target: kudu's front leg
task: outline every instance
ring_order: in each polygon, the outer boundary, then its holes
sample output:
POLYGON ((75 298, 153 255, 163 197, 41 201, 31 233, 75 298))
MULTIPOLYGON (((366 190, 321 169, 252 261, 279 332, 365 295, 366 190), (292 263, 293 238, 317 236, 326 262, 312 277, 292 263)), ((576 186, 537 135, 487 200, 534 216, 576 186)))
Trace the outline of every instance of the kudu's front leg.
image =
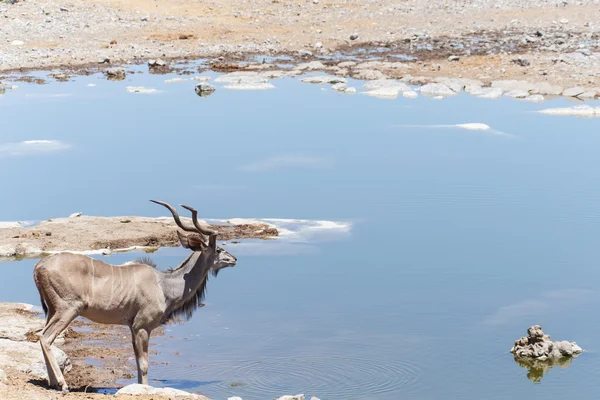
POLYGON ((138 372, 138 383, 141 384, 148 385, 148 346, 150 334, 150 330, 131 327, 132 339, 138 372))

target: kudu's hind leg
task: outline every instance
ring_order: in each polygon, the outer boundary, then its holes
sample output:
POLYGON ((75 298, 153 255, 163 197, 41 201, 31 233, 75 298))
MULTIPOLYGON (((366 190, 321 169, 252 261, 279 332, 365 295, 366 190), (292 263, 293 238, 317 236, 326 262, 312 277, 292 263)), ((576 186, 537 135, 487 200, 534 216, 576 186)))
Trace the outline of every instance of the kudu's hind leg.
POLYGON ((131 330, 132 335, 132 339, 138 372, 138 383, 141 384, 148 385, 148 346, 150 334, 150 331, 145 329, 137 329, 132 327, 131 330))
POLYGON ((80 314, 77 309, 70 308, 65 310, 55 310, 49 319, 40 336, 40 342, 46 365, 48 373, 49 385, 54 388, 60 389, 63 391, 68 391, 68 386, 61 371, 58 363, 51 350, 51 347, 57 336, 80 314))

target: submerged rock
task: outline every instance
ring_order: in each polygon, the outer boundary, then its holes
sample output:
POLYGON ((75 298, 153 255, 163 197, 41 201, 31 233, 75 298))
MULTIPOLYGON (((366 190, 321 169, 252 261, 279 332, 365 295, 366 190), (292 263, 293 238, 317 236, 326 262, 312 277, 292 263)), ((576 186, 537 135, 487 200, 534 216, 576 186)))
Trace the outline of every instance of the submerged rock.
POLYGON ((237 90, 266 90, 275 88, 275 86, 269 83, 265 82, 257 82, 255 83, 238 83, 227 85, 225 87, 226 89, 237 90))
POLYGON ((116 67, 114 68, 110 68, 105 71, 105 73, 109 80, 121 80, 125 79, 126 75, 126 72, 124 68, 116 67))
POLYGON ((341 83, 346 84, 347 80, 344 78, 332 76, 312 76, 301 79, 301 82, 305 83, 318 84, 336 84, 341 83))
POLYGON ((151 386, 147 385, 137 384, 131 384, 117 391, 116 395, 121 395, 125 394, 136 395, 146 394, 151 395, 162 396, 170 398, 185 398, 203 400, 210 400, 206 397, 201 395, 191 393, 176 389, 170 388, 155 388, 151 386))
POLYGON ((557 342, 552 342, 549 335, 544 334, 540 325, 535 325, 528 328, 528 335, 517 340, 510 351, 514 354, 516 358, 530 358, 542 360, 555 358, 570 357, 582 353, 583 350, 574 342, 561 341, 557 342))
POLYGON ((550 358, 543 360, 532 358, 521 358, 515 357, 514 360, 520 366, 528 370, 527 377, 530 380, 535 383, 539 383, 545 374, 551 369, 556 366, 563 368, 569 367, 574 357, 568 357, 550 358))
POLYGON ((581 105, 577 106, 563 108, 557 108, 545 109, 538 111, 539 113, 553 115, 571 116, 586 117, 600 117, 600 107, 592 107, 588 105, 581 105))
POLYGON ((195 86, 195 91, 198 96, 202 97, 206 97, 210 95, 216 91, 215 87, 207 82, 203 82, 195 86))

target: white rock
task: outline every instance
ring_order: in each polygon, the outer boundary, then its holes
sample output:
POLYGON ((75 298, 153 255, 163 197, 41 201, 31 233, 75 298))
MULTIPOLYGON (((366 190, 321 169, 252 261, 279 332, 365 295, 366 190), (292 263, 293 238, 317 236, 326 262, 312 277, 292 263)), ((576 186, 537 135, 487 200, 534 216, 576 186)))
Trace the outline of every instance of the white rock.
POLYGON ((319 42, 315 43, 313 47, 316 49, 320 49, 324 47, 323 46, 322 42, 319 42))
POLYGON ((457 93, 459 93, 464 89, 466 85, 465 84, 462 80, 451 78, 445 78, 444 77, 435 79, 436 84, 437 83, 441 83, 448 87, 452 90, 457 93))
POLYGON ((557 85, 553 85, 546 82, 541 82, 543 83, 538 83, 533 85, 532 90, 531 88, 530 93, 535 94, 547 95, 556 96, 561 95, 563 91, 563 87, 557 85))
POLYGON ((158 60, 150 60, 148 61, 148 65, 151 67, 161 67, 167 65, 167 63, 161 59, 156 59, 158 60))
POLYGON ((432 83, 424 85, 419 89, 423 95, 435 97, 440 97, 438 96, 444 97, 456 95, 457 93, 444 84, 438 83, 432 83))
POLYGON ((466 85, 464 90, 467 94, 478 96, 483 94, 483 89, 481 86, 477 85, 466 85))
POLYGON ((482 94, 477 97, 491 99, 496 99, 502 97, 503 93, 504 93, 503 89, 499 88, 488 87, 482 89, 482 94))
POLYGON ((570 87, 572 88, 565 89, 562 95, 566 97, 576 97, 580 95, 581 94, 586 92, 585 88, 581 87, 570 87))
POLYGON ((501 80, 492 82, 491 87, 494 88, 499 88, 505 91, 511 91, 517 89, 528 91, 528 92, 534 89, 537 86, 527 81, 515 80, 501 80))
POLYGON ((203 82, 195 86, 195 91, 197 95, 202 96, 206 96, 211 94, 215 92, 216 90, 214 86, 206 82, 203 82))
POLYGON ((125 90, 129 93, 152 94, 160 92, 156 89, 152 88, 148 88, 141 86, 127 86, 125 90))
POLYGON ((206 82, 210 80, 212 78, 209 76, 195 76, 189 79, 201 82, 206 82))
POLYGON ((457 124, 456 126, 464 129, 471 130, 480 130, 484 131, 492 129, 488 125, 481 123, 466 123, 464 124, 457 124))
POLYGON ((594 99, 597 95, 597 93, 596 92, 592 90, 593 91, 587 91, 580 94, 577 97, 581 99, 594 99))
POLYGON ((345 91, 345 93, 353 94, 357 92, 356 88, 352 87, 348 87, 345 91))
POLYGON ((210 400, 204 396, 187 392, 181 390, 170 388, 155 388, 151 386, 147 385, 137 384, 130 384, 117 391, 116 395, 128 394, 131 395, 139 395, 143 394, 160 396, 169 397, 186 398, 204 400, 210 400))
POLYGON ((82 215, 82 213, 81 212, 77 212, 72 214, 68 217, 70 218, 74 218, 81 217, 82 215))
POLYGON ((542 95, 538 94, 533 94, 535 95, 530 95, 524 99, 527 101, 534 102, 543 102, 545 99, 542 95))
POLYGON ((304 70, 312 70, 310 71, 317 70, 323 70, 327 68, 322 62, 318 61, 311 61, 313 62, 299 64, 299 65, 294 68, 294 69, 303 71, 304 70))
MULTIPOLYGON (((47 379, 47 372, 40 344, 24 341, 15 341, 7 339, 0 339, 0 367, 4 368, 8 366, 21 372, 27 373, 29 376, 43 380, 47 379)), ((62 372, 68 372, 71 368, 71 361, 63 351, 53 345, 51 348, 62 372)))
POLYGON ((368 90, 374 90, 384 88, 388 88, 393 89, 397 91, 397 93, 408 91, 412 91, 413 89, 407 85, 405 83, 390 79, 382 79, 370 81, 364 84, 363 87, 368 90))
POLYGON ((375 89, 365 92, 365 94, 371 96, 381 98, 390 99, 394 99, 398 97, 399 93, 400 92, 396 89, 391 87, 384 87, 376 89, 375 89))
POLYGON ((273 399, 276 400, 305 400, 305 395, 303 394, 297 394, 299 395, 291 396, 293 395, 288 395, 282 396, 277 399, 273 399))
POLYGON ((8 378, 7 374, 6 373, 3 369, 0 369, 0 383, 5 382, 7 382, 8 378))
POLYGON ((349 68, 357 65, 357 63, 352 61, 344 61, 346 62, 341 62, 338 64, 336 65, 340 68, 349 68))
POLYGON ((19 40, 15 40, 11 42, 11 45, 14 46, 23 46, 24 44, 24 42, 19 40))
POLYGON ((386 79, 387 77, 386 75, 381 72, 377 70, 355 70, 352 75, 355 79, 368 80, 377 80, 386 79))
POLYGON ((163 82, 166 84, 178 83, 182 82, 187 81, 187 79, 179 78, 174 78, 172 79, 168 79, 163 82))
POLYGON ((417 98, 418 96, 417 92, 416 92, 412 90, 411 91, 407 91, 402 93, 403 95, 403 97, 412 99, 413 98, 417 98))
POLYGON ((260 83, 256 82, 258 83, 242 83, 226 85, 225 87, 226 89, 237 90, 266 90, 275 88, 275 86, 269 83, 260 83))
POLYGON ((14 228, 18 228, 22 226, 21 223, 17 222, 0 222, 0 229, 7 229, 14 228))
POLYGON ((226 400, 242 400, 242 398, 240 397, 230 397, 226 400))
POLYGON ((514 89, 510 91, 506 93, 505 92, 505 96, 514 98, 518 98, 520 99, 525 98, 529 96, 529 92, 525 90, 519 89, 514 89))
POLYGON ((568 116, 591 117, 600 117, 600 107, 592 107, 588 105, 581 105, 577 106, 563 108, 555 108, 539 110, 538 112, 543 114, 554 115, 568 116))
POLYGON ((259 72, 253 71, 238 71, 221 75, 215 79, 215 82, 221 83, 240 84, 249 84, 264 83, 268 82, 268 78, 260 75, 259 72))
POLYGON ((344 84, 348 81, 344 78, 333 76, 311 76, 302 79, 300 80, 304 83, 319 84, 333 84, 344 83, 344 84))

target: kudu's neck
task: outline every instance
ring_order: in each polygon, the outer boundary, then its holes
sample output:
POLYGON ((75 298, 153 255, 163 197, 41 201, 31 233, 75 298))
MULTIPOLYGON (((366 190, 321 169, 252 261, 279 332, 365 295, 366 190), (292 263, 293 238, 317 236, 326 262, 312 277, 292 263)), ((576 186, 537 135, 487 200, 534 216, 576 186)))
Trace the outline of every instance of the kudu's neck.
POLYGON ((207 253, 202 252, 193 252, 178 268, 171 272, 165 274, 162 284, 166 302, 166 310, 167 314, 172 312, 180 308, 195 297, 199 290, 204 290, 205 283, 210 267, 207 253))

